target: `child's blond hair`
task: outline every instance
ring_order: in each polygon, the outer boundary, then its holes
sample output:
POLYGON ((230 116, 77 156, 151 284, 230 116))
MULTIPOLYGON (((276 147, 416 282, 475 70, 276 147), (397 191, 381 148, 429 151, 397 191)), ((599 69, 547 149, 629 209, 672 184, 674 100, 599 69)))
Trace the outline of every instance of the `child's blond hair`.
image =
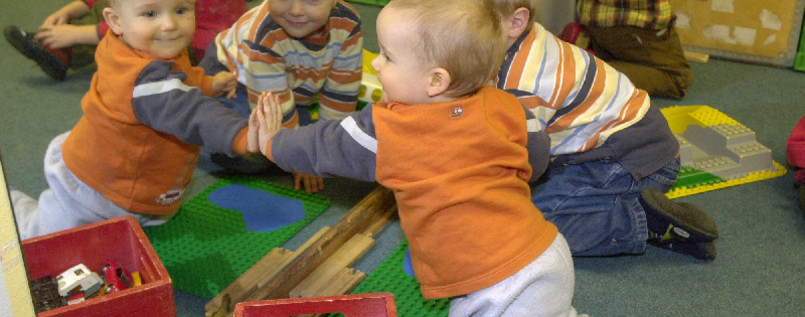
MULTIPOLYGON (((124 0, 104 0, 104 7, 110 7, 117 8, 119 9, 118 5, 122 4, 124 0)), ((193 0, 189 2, 195 3, 197 1, 193 0)))
POLYGON ((416 34, 419 38, 418 44, 413 49, 427 67, 442 67, 450 74, 451 82, 444 95, 451 97, 462 97, 475 93, 492 78, 499 68, 505 56, 505 43, 500 27, 500 19, 489 0, 449 0, 445 1, 423 0, 392 0, 385 6, 402 10, 406 17, 411 18, 417 26, 416 34))
POLYGON ((491 0, 494 7, 498 14, 499 14, 504 18, 511 17, 514 13, 516 9, 521 8, 525 8, 529 10, 529 16, 528 26, 533 25, 536 21, 537 0, 491 0))

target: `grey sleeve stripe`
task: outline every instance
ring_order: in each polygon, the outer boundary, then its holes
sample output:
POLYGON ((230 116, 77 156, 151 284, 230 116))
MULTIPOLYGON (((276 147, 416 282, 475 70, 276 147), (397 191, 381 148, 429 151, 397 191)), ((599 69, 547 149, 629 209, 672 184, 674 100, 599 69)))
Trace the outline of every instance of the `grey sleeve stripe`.
POLYGON ((377 152, 377 140, 360 129, 355 120, 351 116, 342 120, 340 124, 341 126, 355 141, 368 150, 376 154, 377 152))
POLYGON ((177 89, 184 91, 188 91, 196 88, 184 84, 184 82, 177 78, 169 79, 168 80, 160 81, 137 85, 134 89, 133 94, 133 98, 155 95, 167 92, 172 90, 177 89))

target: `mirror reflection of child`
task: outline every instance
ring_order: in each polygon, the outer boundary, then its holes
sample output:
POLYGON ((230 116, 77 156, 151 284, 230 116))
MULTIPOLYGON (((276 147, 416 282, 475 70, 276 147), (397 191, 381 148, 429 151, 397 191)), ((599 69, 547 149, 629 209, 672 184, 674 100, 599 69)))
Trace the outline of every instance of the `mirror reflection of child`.
POLYGON ((201 146, 232 154, 247 154, 247 120, 223 106, 213 97, 232 89, 235 84, 234 76, 227 72, 207 77, 201 68, 191 66, 187 48, 195 35, 195 0, 110 0, 110 5, 102 11, 110 29, 98 45, 96 56, 97 69, 87 93, 82 100, 83 115, 71 131, 57 136, 49 145, 45 158, 45 175, 50 188, 44 191, 37 201, 17 190, 10 191, 20 236, 24 239, 121 216, 132 215, 144 226, 160 225, 172 218, 180 207, 183 195, 193 175, 201 146))

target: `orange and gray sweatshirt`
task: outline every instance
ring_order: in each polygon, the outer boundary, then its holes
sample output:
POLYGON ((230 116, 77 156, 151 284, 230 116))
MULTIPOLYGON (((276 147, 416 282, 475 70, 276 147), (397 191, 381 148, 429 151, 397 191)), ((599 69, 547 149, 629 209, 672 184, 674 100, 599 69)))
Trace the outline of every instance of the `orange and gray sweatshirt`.
POLYGON ((424 298, 441 298, 471 293, 493 285, 516 273, 539 256, 554 240, 558 233, 557 227, 546 221, 530 199, 529 181, 536 179, 547 168, 549 143, 547 136, 539 127, 534 115, 520 104, 515 97, 495 88, 485 87, 473 96, 449 102, 413 105, 378 103, 340 121, 329 120, 292 130, 281 130, 268 145, 267 156, 283 169, 324 176, 340 176, 377 182, 393 190, 397 201, 401 225, 409 242, 415 272, 424 298))
POLYGON ((171 60, 158 59, 142 51, 134 50, 109 31, 99 44, 96 53, 97 70, 92 80, 90 89, 82 100, 83 114, 64 143, 62 153, 67 168, 82 181, 119 206, 132 212, 146 214, 169 214, 179 209, 183 192, 190 181, 196 166, 200 146, 232 155, 246 153, 246 141, 247 121, 223 106, 216 99, 206 96, 211 92, 212 77, 204 76, 202 69, 192 66, 186 52, 171 60))

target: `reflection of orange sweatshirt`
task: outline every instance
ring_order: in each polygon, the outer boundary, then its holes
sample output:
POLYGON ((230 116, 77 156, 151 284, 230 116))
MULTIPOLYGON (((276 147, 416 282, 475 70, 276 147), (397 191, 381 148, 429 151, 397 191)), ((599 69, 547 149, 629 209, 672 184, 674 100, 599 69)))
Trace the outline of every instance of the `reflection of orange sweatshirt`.
POLYGON ((531 147, 539 149, 547 162, 548 141, 535 147, 526 118, 535 118, 521 106, 515 97, 497 89, 487 87, 471 97, 450 102, 415 105, 378 103, 338 123, 327 121, 293 130, 282 130, 271 142, 268 156, 284 169, 324 175, 339 175, 368 180, 374 179, 395 192, 402 227, 409 242, 415 272, 425 298, 442 298, 470 293, 494 285, 517 272, 537 258, 556 238, 558 231, 554 225, 546 221, 531 201, 528 181, 533 173, 529 158, 531 147))
POLYGON ((245 153, 247 121, 204 94, 210 92, 211 77, 203 75, 203 69, 192 67, 186 52, 171 60, 159 60, 141 51, 133 50, 110 31, 99 44, 96 53, 97 71, 93 78, 90 89, 82 101, 83 116, 74 127, 63 145, 62 154, 67 168, 82 181, 122 208, 133 212, 147 214, 165 214, 177 211, 181 203, 181 197, 195 170, 200 146, 206 146, 212 150, 229 153, 245 153))

